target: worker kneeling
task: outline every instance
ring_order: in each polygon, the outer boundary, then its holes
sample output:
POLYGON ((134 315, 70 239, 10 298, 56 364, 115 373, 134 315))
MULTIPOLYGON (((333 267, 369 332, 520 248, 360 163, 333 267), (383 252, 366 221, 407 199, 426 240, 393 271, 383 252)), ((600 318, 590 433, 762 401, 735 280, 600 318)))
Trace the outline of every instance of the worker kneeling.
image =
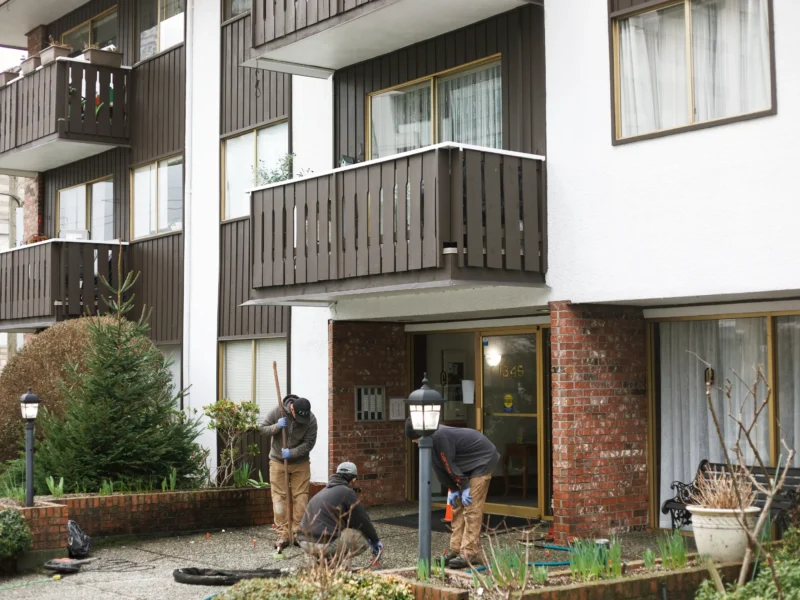
POLYGON ((298 530, 298 540, 303 551, 317 558, 325 557, 329 559, 334 557, 346 559, 362 554, 369 547, 376 556, 383 549, 383 545, 363 505, 359 503, 356 492, 352 489, 357 479, 357 466, 350 462, 344 462, 338 466, 336 473, 330 476, 327 486, 309 501, 298 530))

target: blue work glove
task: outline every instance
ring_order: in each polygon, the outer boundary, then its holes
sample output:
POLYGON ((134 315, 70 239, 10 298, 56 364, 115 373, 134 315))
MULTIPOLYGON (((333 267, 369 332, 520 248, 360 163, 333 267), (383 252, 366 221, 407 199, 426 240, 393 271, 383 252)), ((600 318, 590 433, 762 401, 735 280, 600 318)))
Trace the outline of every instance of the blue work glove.
POLYGON ((454 507, 456 506, 456 502, 460 499, 460 495, 459 491, 454 491, 456 492, 448 492, 447 500, 447 504, 454 507))
POLYGON ((283 448, 281 451, 282 458, 285 459, 289 459, 290 457, 290 450, 287 448, 283 448))
POLYGON ((384 548, 383 542, 379 541, 378 542, 373 545, 372 544, 372 549, 373 555, 377 556, 384 548))
POLYGON ((462 503, 465 507, 471 505, 472 501, 471 492, 471 490, 472 489, 468 488, 462 491, 461 498, 462 503))
POLYGON ((279 429, 287 427, 286 426, 286 417, 280 417, 277 422, 277 425, 279 429))

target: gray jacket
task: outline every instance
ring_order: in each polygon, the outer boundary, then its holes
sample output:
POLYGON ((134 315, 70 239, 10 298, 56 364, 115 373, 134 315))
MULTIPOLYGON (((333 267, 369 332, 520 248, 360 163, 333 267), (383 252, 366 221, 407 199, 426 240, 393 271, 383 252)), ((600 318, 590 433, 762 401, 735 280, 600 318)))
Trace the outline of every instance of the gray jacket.
POLYGON ((448 482, 461 491, 471 487, 470 478, 490 475, 499 462, 501 457, 493 443, 485 436, 476 430, 468 428, 459 428, 440 425, 436 432, 430 436, 433 443, 433 455, 432 466, 438 477, 443 483, 448 482))
MULTIPOLYGON (((284 401, 284 408, 286 419, 286 426, 287 446, 290 450, 289 464, 295 464, 308 462, 310 453, 315 445, 317 436, 317 421, 312 411, 309 423, 304 425, 295 421, 289 408, 290 401, 284 401)), ((269 412, 260 427, 262 433, 272 437, 269 459, 279 461, 283 460, 281 452, 283 445, 281 429, 277 424, 278 420, 281 416, 279 406, 269 412)))

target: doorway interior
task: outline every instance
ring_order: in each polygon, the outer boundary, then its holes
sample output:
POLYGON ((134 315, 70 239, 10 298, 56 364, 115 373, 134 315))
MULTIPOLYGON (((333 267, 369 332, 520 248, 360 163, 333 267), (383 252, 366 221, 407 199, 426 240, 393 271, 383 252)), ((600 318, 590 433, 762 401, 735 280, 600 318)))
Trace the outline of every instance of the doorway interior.
MULTIPOLYGON (((481 329, 409 334, 411 351, 410 378, 413 390, 418 387, 426 373, 430 385, 442 394, 445 401, 442 419, 444 425, 477 429, 493 442, 502 457, 492 476, 486 508, 486 513, 533 518, 546 518, 552 515, 552 438, 549 327, 531 326, 522 328, 481 329)), ((409 500, 417 500, 418 458, 414 448, 409 450, 409 500)), ((444 506, 448 485, 438 480, 434 472, 432 482, 432 499, 435 505, 444 506)))

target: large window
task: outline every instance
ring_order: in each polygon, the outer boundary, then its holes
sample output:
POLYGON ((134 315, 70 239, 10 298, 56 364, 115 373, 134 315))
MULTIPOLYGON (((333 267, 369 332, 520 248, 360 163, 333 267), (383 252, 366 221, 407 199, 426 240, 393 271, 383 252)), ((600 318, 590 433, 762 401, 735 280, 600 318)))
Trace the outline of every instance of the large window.
POLYGON ((138 60, 143 60, 159 52, 181 43, 184 41, 184 24, 185 0, 140 0, 138 4, 137 25, 138 60))
POLYGON ((773 106, 771 78, 771 57, 769 0, 681 0, 673 5, 621 17, 614 21, 616 122, 616 140, 693 126, 718 120, 771 112, 773 106))
POLYGON ((414 83, 375 93, 369 96, 370 130, 370 157, 374 159, 420 148, 434 143, 447 141, 496 148, 502 148, 502 86, 500 61, 494 58, 476 65, 441 75, 435 75, 414 83))
POLYGON ((273 361, 277 363, 278 375, 283 395, 287 393, 286 379, 287 357, 287 346, 285 337, 227 342, 222 345, 222 397, 235 402, 254 401, 259 405, 260 419, 264 418, 268 412, 277 406, 279 401, 276 390, 273 369, 273 361))
POLYGON ((224 0, 224 14, 223 18, 226 20, 250 11, 252 0, 224 0))
POLYGON ((181 230, 183 217, 183 156, 170 158, 135 169, 133 175, 132 235, 134 239, 181 230))
POLYGON ((98 241, 106 241, 114 239, 114 181, 111 177, 103 180, 64 189, 58 191, 58 236, 68 238, 86 238, 98 241))
POLYGON ((76 56, 82 53, 87 46, 95 45, 102 49, 112 47, 117 49, 118 17, 117 9, 114 8, 62 34, 61 42, 72 47, 71 56, 76 56))
POLYGON ((224 220, 249 215, 249 203, 246 190, 284 178, 291 177, 291 173, 286 172, 282 167, 288 152, 288 123, 281 123, 226 140, 224 151, 224 179, 225 183, 224 206, 224 220))
MULTIPOLYGON (((800 467, 800 316, 781 316, 775 318, 777 344, 776 357, 777 385, 779 413, 780 437, 785 440, 789 448, 794 448, 797 452, 794 458, 793 467, 800 467)), ((780 452, 785 452, 781 447, 780 452)))

